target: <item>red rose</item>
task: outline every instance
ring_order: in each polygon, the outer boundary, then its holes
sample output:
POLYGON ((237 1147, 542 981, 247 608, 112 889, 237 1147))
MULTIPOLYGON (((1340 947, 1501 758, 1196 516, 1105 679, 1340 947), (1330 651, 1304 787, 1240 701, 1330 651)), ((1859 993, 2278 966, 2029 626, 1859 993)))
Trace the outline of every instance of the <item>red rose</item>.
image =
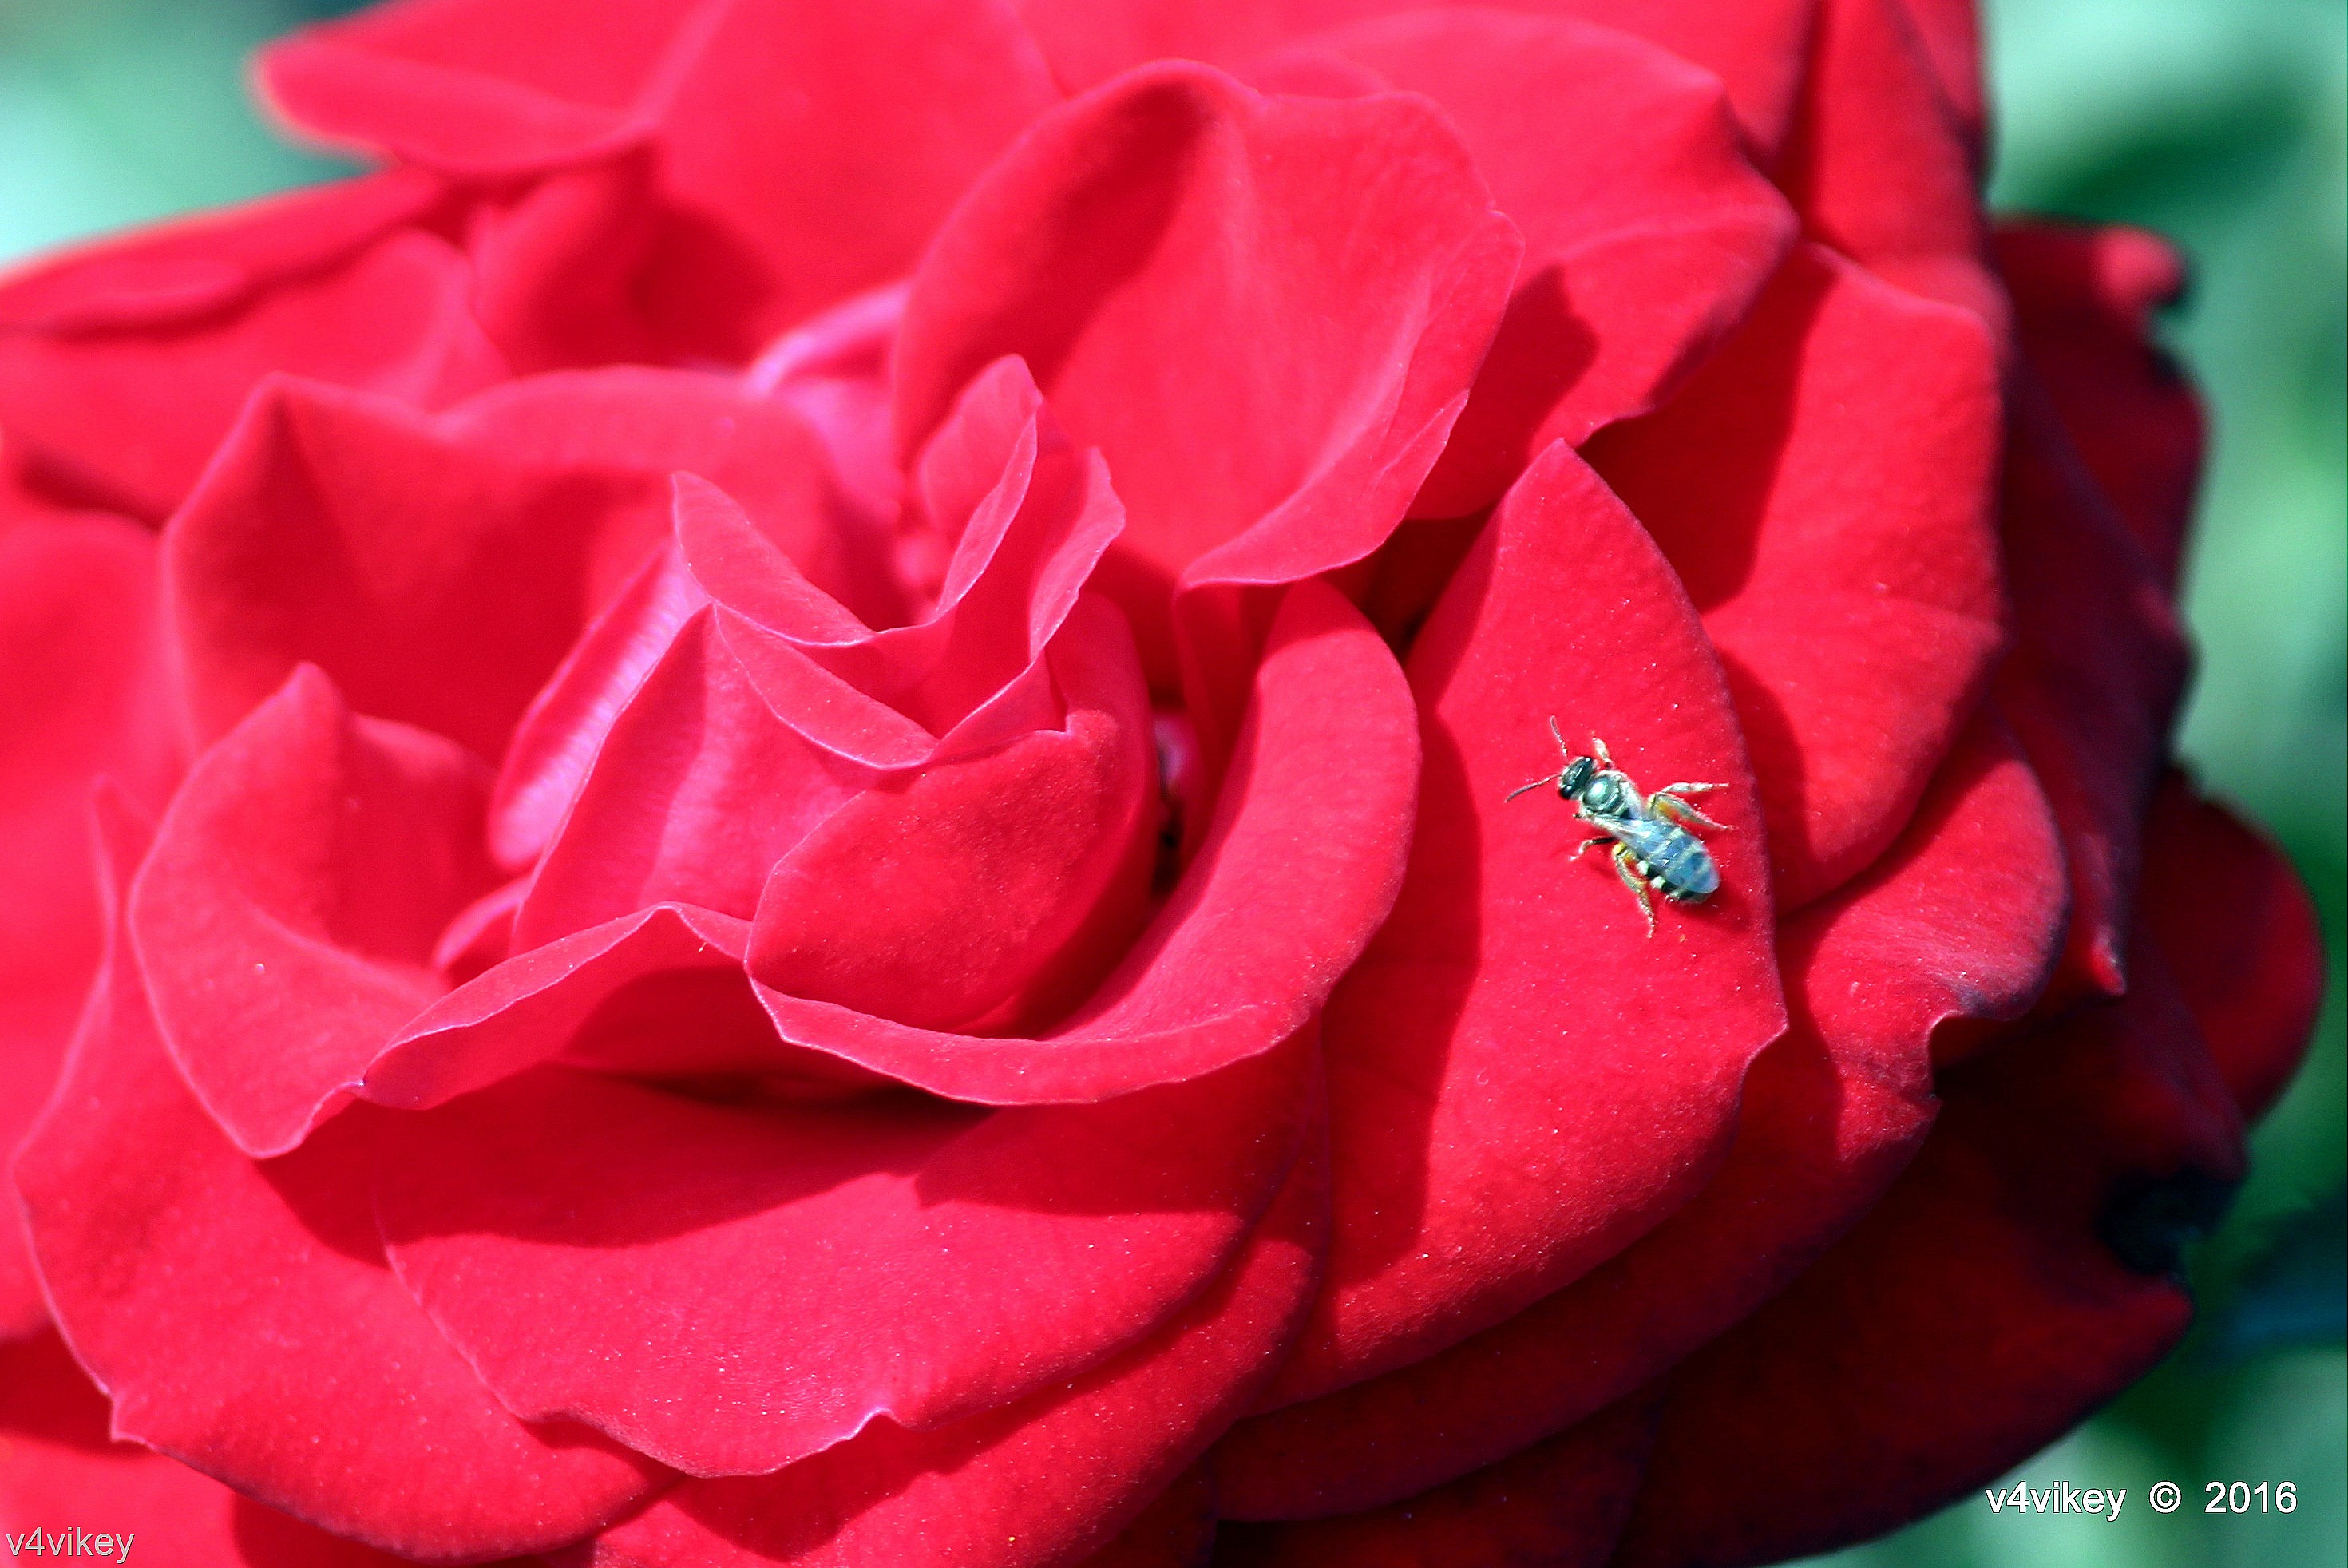
POLYGON ((1745 1563, 1828 1547, 1909 1520, 2034 1450, 2156 1361, 2185 1325, 2176 1246, 2214 1219, 2310 1027, 2319 970, 2306 900, 2273 852, 2166 770, 2183 658, 2170 597, 2199 437, 2193 405, 2144 335, 2176 269, 2143 235, 1982 224, 1972 19, 1955 0, 1389 5, 1379 2, 407 0, 280 45, 263 80, 295 123, 383 159, 381 173, 86 251, 0 288, 0 810, 15 878, 0 924, 0 1120, 26 1223, 0 1236, 0 1519, 117 1531, 194 1564, 547 1559, 592 1564, 1745 1563), (1720 885, 1646 922, 1576 810, 1509 790, 1562 769, 1549 715, 1646 791, 1694 780, 1704 820, 1604 810, 1674 892, 1660 831, 1692 827, 1720 885))

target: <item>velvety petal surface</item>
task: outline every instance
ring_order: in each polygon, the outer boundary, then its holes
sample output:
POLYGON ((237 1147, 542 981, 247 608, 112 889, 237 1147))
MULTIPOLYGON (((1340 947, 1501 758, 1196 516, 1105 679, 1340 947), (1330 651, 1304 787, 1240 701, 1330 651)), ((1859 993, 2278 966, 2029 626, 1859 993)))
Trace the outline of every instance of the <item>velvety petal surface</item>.
POLYGON ((1390 88, 1426 94, 1442 106, 1527 248, 1509 311, 1460 421, 1413 508, 1419 515, 1460 516, 1489 504, 1551 438, 1579 442, 1602 424, 1654 407, 1742 317, 1792 239, 1794 218, 1782 199, 1746 162, 1717 82, 1684 62, 1625 33, 1565 19, 1461 9, 1409 13, 1303 41, 1304 57, 1325 53, 1368 70, 1390 88))
POLYGON ((1867 877, 1781 925, 1777 937, 1794 1026, 1758 1057, 1746 1078, 1729 1157, 1704 1190, 1651 1233, 1577 1283, 1448 1350, 1322 1398, 1241 1422, 1214 1451, 1222 1507, 1235 1518, 1293 1518, 1382 1506, 1509 1456, 1621 1398, 1753 1311, 1865 1213, 1911 1157, 1932 1120, 1931 1040, 1944 1023, 2013 1018, 2033 1000, 2059 945, 2065 897, 2052 815, 2011 738, 1984 721, 1949 760, 1902 840, 1867 877))
POLYGON ((2009 319, 2009 304, 1987 260, 1987 237, 1979 192, 1981 170, 1978 81, 1958 79, 1943 0, 1818 0, 1817 27, 1796 119, 1776 177, 1800 213, 1806 232, 1904 289, 1974 313, 2003 341, 2009 319))
POLYGON ((1310 1021, 1394 904, 1419 787, 1419 743, 1408 689, 1385 645, 1346 601, 1323 584, 1292 587, 1273 623, 1245 725, 1197 855, 1122 962, 1074 1013, 1042 1037, 993 1037, 921 1030, 831 1005, 762 991, 762 997, 784 1038, 950 1098, 992 1103, 1094 1100, 1209 1072, 1268 1049, 1310 1021))
POLYGON ((1235 1262, 1148 1341, 1062 1385, 972 1419, 918 1433, 881 1419, 854 1439, 769 1477, 688 1481, 642 1515, 598 1539, 595 1568, 747 1568, 778 1561, 825 1568, 939 1558, 980 1568, 1008 1568, 1076 1558, 1125 1526, 1180 1475, 1262 1381, 1293 1333, 1316 1276, 1325 1214, 1326 1168, 1315 1141, 1235 1262))
POLYGON ((2012 1468, 2149 1369, 2185 1331, 2191 1309, 2177 1270, 2182 1241, 2214 1223, 2241 1168, 2240 1125, 2225 1087, 2155 954, 2137 953, 2127 997, 2017 1041, 1941 1078, 1944 1110, 1922 1153, 1867 1220, 1781 1296, 1673 1375, 1658 1446, 1619 1562, 1631 1566, 1757 1563, 1833 1548, 1911 1519, 2012 1468))
POLYGON ((413 172, 396 171, 282 197, 78 253, 0 284, 0 416, 29 480, 50 497, 160 523, 191 489, 255 385, 272 372, 299 375, 427 407, 449 402, 505 376, 507 367, 468 310, 473 269, 446 239, 419 225, 442 198, 434 181, 413 172))
MULTIPOLYGON (((1022 0, 1021 12, 1048 54, 1055 75, 1072 91, 1095 86, 1111 76, 1152 58, 1179 57, 1232 67, 1323 29, 1422 7, 1420 0, 1022 0)), ((1784 138, 1802 77, 1813 7, 1811 0, 1502 0, 1473 9, 1601 23, 1647 38, 1723 79, 1748 135, 1766 155, 1784 138)))
POLYGON ((1309 1041, 1215 1075, 1095 1106, 988 1110, 907 1095, 813 1107, 708 1105, 639 1085, 549 1069, 393 1124, 377 1176, 377 1206, 400 1277, 513 1409, 585 1420, 642 1450, 700 1476, 767 1472, 840 1443, 880 1417, 915 1429, 977 1414, 1075 1374, 1150 1333, 1232 1257, 1293 1160, 1304 1107, 1309 1041))
MULTIPOLYGON (((104 917, 90 833, 90 789, 98 777, 110 778, 152 809, 166 797, 180 764, 176 729, 164 679, 153 542, 146 533, 119 520, 88 516, 26 521, 0 535, 0 847, 8 866, 8 895, 0 901, 0 1159, 12 1151, 47 1099, 102 948, 104 917)), ((0 1339, 33 1331, 47 1320, 18 1227, 11 1214, 0 1219, 0 1339)))
MULTIPOLYGON (((113 1432, 150 1445, 299 1518, 386 1550, 429 1561, 478 1560, 563 1543, 620 1517, 670 1479, 667 1472, 581 1429, 518 1424, 432 1326, 385 1264, 368 1208, 366 1127, 348 1116, 294 1155, 258 1164, 235 1150, 190 1094, 167 1055, 118 929, 56 1098, 15 1161, 15 1182, 46 1289, 71 1348, 114 1400, 113 1432)), ((109 863, 126 872, 140 857, 133 826, 113 818, 109 863)))
POLYGON ((2058 815, 2073 890, 2072 924, 2065 960, 2041 1006, 2050 1013, 2085 994, 2117 995, 2127 985, 2123 960, 2141 859, 2143 815, 2160 777, 2168 738, 2189 665, 2175 609, 2162 585, 2158 568, 2079 459, 2027 368, 2015 372, 2003 489, 2003 536, 2016 633, 2014 648, 1997 671, 1992 695, 2024 746, 2058 815))
POLYGON ((2036 222, 2008 222, 1996 230, 1994 255, 2013 302, 2021 350, 2042 382, 2076 454, 2137 537, 2162 583, 2174 593, 2206 441, 2205 418, 2190 384, 2153 335, 2153 313, 2179 300, 2188 283, 2182 260, 2168 243, 2143 231, 2116 227, 2085 228, 2036 222))
POLYGON ((1688 1200, 1727 1151, 1746 1065, 1786 1027, 1752 779, 1718 665, 1670 568, 1630 514, 1560 442, 1512 490, 1413 648, 1409 666, 1427 758, 1408 872, 1395 913, 1333 997, 1324 1023, 1332 1085, 1335 1186, 1331 1275, 1303 1344, 1277 1385, 1283 1401, 1310 1397, 1421 1357, 1510 1315, 1612 1255, 1688 1200), (1663 909, 1652 941, 1633 899, 1604 859, 1572 858, 1588 830, 1549 791, 1503 803, 1509 789, 1561 764, 1543 720, 1553 712, 1570 738, 1598 732, 1644 789, 1688 779, 1725 784, 1703 806, 1729 828, 1709 836, 1723 887, 1706 904, 1663 909))
POLYGON ((2322 1005, 2325 982, 2321 934, 2310 893, 2277 847, 2222 805, 2199 798, 2182 777, 2172 772, 2161 786, 2148 815, 2138 919, 2173 975, 2246 1122, 2257 1120, 2280 1097, 2304 1056, 2322 1005))
POLYGON ((901 451, 916 451, 975 375, 1006 353, 1023 356, 1073 442, 1104 452, 1129 521, 1098 583, 1133 618, 1154 688, 1172 690, 1178 676, 1169 593, 1181 587, 1191 707, 1211 758, 1226 756, 1271 599, 1238 599, 1223 586, 1292 583, 1370 554, 1398 521, 1458 414, 1509 289, 1520 244, 1454 135, 1424 101, 1394 94, 1343 101, 1262 97, 1203 67, 1172 63, 1140 70, 1050 114, 980 181, 937 237, 916 273, 897 348, 895 412, 901 451))
POLYGON ((1794 254, 1739 332, 1663 411, 1601 434, 1588 455, 1672 559, 1720 655, 1756 768, 1780 907, 1795 910, 1859 872, 1891 841, 1979 698, 2004 638, 1994 514, 2000 409, 1994 348, 1975 319, 1892 289, 1813 244, 1794 254))
POLYGON ((1040 56, 1008 8, 987 0, 903 0, 887 5, 606 0, 582 6, 524 0, 414 0, 304 30, 263 57, 263 85, 291 119, 334 139, 471 176, 510 177, 647 144, 656 154, 659 222, 640 289, 668 343, 684 353, 745 359, 764 338, 831 302, 907 271, 953 201, 1026 122, 1057 98, 1040 56))
POLYGON ((488 770, 463 748, 435 734, 351 714, 328 679, 306 665, 199 761, 164 820, 129 897, 129 924, 161 1036, 191 1089, 227 1135, 249 1155, 278 1155, 294 1147, 333 1108, 392 1035, 446 988, 429 960, 448 919, 495 882, 480 842, 488 770))
POLYGON ((1629 1518, 1654 1434, 1660 1399, 1651 1393, 1634 1398, 1547 1442, 1476 1473, 1387 1507, 1307 1522, 1264 1525, 1225 1523, 1218 1533, 1212 1568, 1451 1568, 1459 1564, 1521 1565, 1605 1563, 1629 1518))
POLYGON ((43 1562, 77 1544, 88 1556, 127 1562, 132 1551, 160 1554, 187 1568, 396 1568, 402 1560, 314 1528, 254 1502, 203 1474, 138 1443, 116 1440, 109 1435, 108 1404, 53 1332, 0 1347, 0 1532, 14 1542, 40 1532, 41 1551, 22 1545, 15 1555, 43 1562))

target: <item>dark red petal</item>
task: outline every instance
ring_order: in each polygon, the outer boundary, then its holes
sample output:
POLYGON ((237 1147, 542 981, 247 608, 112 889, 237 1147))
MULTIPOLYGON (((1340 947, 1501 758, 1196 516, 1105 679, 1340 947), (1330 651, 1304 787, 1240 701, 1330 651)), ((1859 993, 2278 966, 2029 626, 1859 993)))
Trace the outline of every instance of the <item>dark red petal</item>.
POLYGON ((1284 1402, 1324 1392, 1431 1354, 1519 1311, 1612 1256, 1686 1202, 1727 1152, 1746 1066, 1785 1026, 1752 778, 1717 665, 1672 571, 1631 515, 1563 443, 1552 446, 1512 491, 1419 638, 1409 663, 1428 756, 1407 878, 1393 915, 1333 997, 1326 1017, 1334 1125, 1335 1203, 1330 1284, 1276 1391, 1284 1402), (1725 784, 1701 803, 1729 830, 1708 834, 1723 885, 1709 903, 1661 910, 1655 940, 1606 859, 1570 858, 1589 830, 1549 791, 1505 802, 1509 789, 1562 763, 1543 721, 1551 713, 1575 740, 1597 730, 1643 788, 1688 779, 1725 784))
POLYGON ((200 760, 166 817, 129 898, 129 926, 163 1039, 197 1097, 236 1146, 255 1156, 283 1154, 339 1104, 393 1034, 447 988, 430 966, 435 947, 450 917, 496 881, 480 846, 488 774, 478 759, 438 735, 351 715, 327 678, 307 665, 200 760))
MULTIPOLYGON (((519 1425, 434 1329, 384 1263, 366 1201, 365 1125, 345 1116, 294 1153, 263 1164, 250 1161, 222 1137, 171 1067, 118 928, 56 1099, 17 1156, 14 1175, 44 1281, 73 1351, 114 1398, 113 1429, 319 1526, 396 1553, 433 1560, 484 1558, 553 1546, 598 1528, 657 1490, 669 1474, 577 1429, 519 1425)), ((110 862, 127 870, 139 853, 134 841, 111 846, 110 862)), ((118 834, 132 830, 119 817, 101 820, 118 834)))
POLYGON ((2003 642, 1999 551, 1993 511, 2001 426, 1996 352, 1976 319, 1899 292, 1812 244, 1793 255, 1743 328, 1665 409, 1593 440, 1590 459, 1647 526, 1679 572, 1720 654, 1756 767, 1780 907, 1796 909, 1858 872, 1891 841, 1978 701, 2003 642))
POLYGON ((656 543, 664 517, 645 503, 646 477, 554 466, 500 448, 496 428, 451 430, 395 405, 324 387, 280 380, 258 394, 213 468, 165 535, 168 583, 191 716, 201 739, 217 739, 303 661, 323 667, 362 712, 435 729, 490 759, 500 755, 516 721, 592 614, 611 597, 656 543))
POLYGON ((950 1098, 992 1103, 1092 1100, 1206 1073, 1263 1051, 1304 1026, 1385 918, 1398 887, 1419 782, 1418 734, 1408 691, 1385 645, 1345 600, 1322 583, 1292 587, 1273 624, 1246 723, 1201 845, 1173 893, 1119 966, 1077 1012, 1043 1038, 1000 1038, 924 1031, 824 1004, 764 992, 764 1001, 785 1038, 950 1098))
POLYGON ((0 1346, 0 1531, 14 1543, 24 1532, 41 1532, 42 1549, 20 1548, 15 1560, 46 1561, 74 1542, 70 1526, 83 1527, 87 1555, 127 1562, 130 1551, 168 1554, 175 1568, 396 1568, 403 1560, 328 1534, 253 1502, 201 1473, 136 1443, 110 1439, 108 1403, 53 1333, 22 1342, 0 1346))
POLYGON ((1945 26, 1919 29, 1919 12, 1946 9, 1945 0, 1819 0, 1818 33, 1797 119, 1777 177, 1801 215, 1806 232, 1902 288, 1973 312, 2003 344, 2009 316, 2005 295, 1985 261, 1986 237, 1978 190, 1980 154, 1977 90, 1967 103, 1952 98, 1944 71, 1952 55, 1945 26))
MULTIPOLYGON (((160 804, 180 767, 175 717, 168 701, 152 537, 120 521, 92 516, 26 521, 0 534, 0 853, 8 867, 6 895, 0 899, 0 1160, 11 1152, 46 1100, 102 947, 104 923, 99 879, 93 872, 88 812, 92 782, 108 777, 139 800, 160 804)), ((37 1328, 47 1319, 14 1215, 0 1215, 0 1340, 37 1328)))
POLYGON ((1217 1519, 1211 1483, 1203 1467, 1196 1466, 1185 1472, 1108 1543, 1084 1558, 1076 1568, 1206 1568, 1216 1541, 1217 1519))
MULTIPOLYGON (((1420 7, 1425 0, 1021 0, 1020 9, 1048 55, 1056 77, 1072 91, 1092 87, 1146 60, 1178 56, 1231 67, 1323 29, 1420 7)), ((1502 0, 1493 10, 1605 24, 1649 39, 1721 77, 1756 147, 1772 154, 1784 136, 1806 62, 1813 0, 1502 0)))
POLYGON ((1058 432, 1021 362, 1005 358, 977 378, 921 456, 915 474, 927 511, 925 540, 907 540, 899 558, 924 614, 878 632, 808 580, 793 559, 759 534, 726 496, 681 477, 676 498, 677 541, 699 583, 722 606, 716 619, 727 644, 778 717, 826 748, 873 767, 911 768, 984 748, 1048 719, 1040 660, 1125 518, 1097 453, 1076 454, 1058 432))
POLYGON ((1750 1313, 1864 1214, 1912 1155, 1932 1119, 1930 1043, 1944 1021, 2013 1018, 2033 1000, 2060 944, 2065 892, 2051 816, 2011 737, 1982 722, 1946 765, 1908 832, 1870 875, 1781 927, 1779 940, 1795 1026, 1756 1060, 1746 1079, 1730 1156, 1706 1189, 1650 1234, 1569 1288, 1440 1354, 1320 1398, 1240 1423, 1214 1451, 1225 1512, 1240 1518, 1290 1518, 1382 1506, 1517 1451, 1617 1400, 1750 1313))
POLYGON ((2246 1122, 2260 1119, 2287 1087, 2307 1047, 2323 998, 2324 973, 2321 937, 2312 901, 2290 864, 2273 845, 2223 806, 2199 798, 2182 777, 2172 772, 2158 790, 2147 819, 2139 916, 2146 934, 2159 949, 2246 1122))
POLYGON ((770 1477, 686 1482, 649 1511, 600 1538, 595 1568, 748 1568, 781 1561, 804 1568, 864 1568, 864 1564, 948 1562, 972 1568, 1019 1568, 1080 1556, 1132 1521, 1187 1469, 1257 1386, 1291 1336, 1317 1275, 1327 1194, 1323 1151, 1312 1145, 1235 1263, 1147 1342, 1065 1384, 983 1416, 922 1433, 880 1419, 856 1438, 770 1477))
POLYGON ((408 1287, 509 1407, 536 1418, 576 1418, 696 1476, 759 1474, 805 1460, 881 1419, 918 1430, 970 1418, 1076 1375, 1154 1332, 1236 1254, 1295 1158, 1312 1044, 1303 1040, 1215 1076, 1091 1106, 983 1109, 911 1095, 827 1105, 723 1107, 612 1079, 546 1068, 431 1112, 398 1116, 386 1135, 376 1200, 391 1256, 408 1287))
POLYGON ((423 177, 394 172, 198 221, 152 240, 81 253, 0 290, 0 417, 35 488, 67 503, 95 505, 159 523, 179 505, 230 429, 252 387, 272 372, 299 375, 430 407, 502 378, 508 368, 469 315, 472 268, 443 238, 409 225, 438 195, 423 177))
POLYGON ((794 846, 775 867, 762 893, 747 960, 749 975, 768 988, 922 1027, 994 1032, 1047 1026, 1095 987, 1129 945, 1144 920, 1162 810, 1149 701, 1123 617, 1098 600, 1086 602, 1052 646, 1049 663, 1067 714, 1062 727, 1035 730, 976 757, 943 764, 857 796, 794 846))
POLYGON ((715 631, 706 608, 690 615, 612 725, 515 921, 514 948, 524 951, 664 902, 693 904, 745 921, 753 915, 769 871, 791 845, 875 779, 873 772, 812 744, 776 717, 715 631))
POLYGON ((2164 767, 2167 739, 2190 664, 2175 613, 2156 566, 2077 459, 2026 366, 2009 378, 2013 400, 2003 489, 2004 554, 2016 624, 2016 645, 1994 676, 1993 697, 2025 748, 2056 811, 2073 888, 2072 927, 2065 958, 2041 1006, 2047 1016, 2086 994, 2117 995, 2126 985, 2122 959, 2141 858, 2143 815, 2164 767))
POLYGON ((2002 223, 1995 237, 1997 261, 2013 302, 2022 353, 2045 387, 2056 416, 2084 464, 2134 531, 2163 584, 2173 592, 2203 457, 2206 426, 2193 388, 2152 336, 2152 314, 2179 298, 2186 284, 2183 263, 2169 244, 2143 231, 2114 227, 2080 228, 2039 222, 2002 223))
POLYGON ((2180 1242, 2212 1222, 2241 1170, 2240 1127, 2230 1098, 2154 953, 2136 953, 2128 997, 2011 1044, 1942 1077, 1943 1113, 1921 1156, 1861 1225, 1762 1312, 1674 1373, 1659 1443, 1619 1563, 1636 1568, 1758 1563, 1830 1549, 1910 1520, 2007 1470, 2146 1372, 2184 1333, 2191 1308, 2175 1269, 2180 1242))
POLYGON ((1794 220, 1781 196, 1746 163, 1718 84, 1699 70, 1628 35, 1579 22, 1459 11, 1421 11, 1313 38, 1304 46, 1365 67, 1395 88, 1426 94, 1443 107, 1527 247, 1512 304, 1459 423, 1413 510, 1423 516, 1460 516, 1489 504, 1551 438, 1581 441, 1602 424, 1654 407, 1742 317, 1793 238, 1794 220))
POLYGON ((582 8, 531 0, 426 0, 313 27, 268 51, 261 67, 265 90, 293 119, 332 139, 465 174, 503 176, 598 159, 648 142, 657 154, 660 229, 642 290, 671 346, 692 355, 745 358, 759 341, 828 304, 909 270, 944 212, 1019 129, 1057 98, 1041 57, 1007 7, 986 0, 910 0, 848 7, 810 1, 675 5, 639 0, 582 8))
POLYGON ((1653 1438, 1660 1399, 1643 1393, 1563 1434, 1468 1476, 1375 1511, 1304 1522, 1271 1525, 1225 1524, 1219 1532, 1211 1568, 1463 1568, 1466 1564, 1604 1563, 1629 1519, 1653 1438))
MULTIPOLYGON (((1173 587, 1292 583, 1368 555, 1392 530, 1440 449, 1496 325, 1520 246, 1453 135, 1425 101, 1397 95, 1339 101, 1262 98, 1213 70, 1168 64, 1138 72, 1047 117, 983 178, 941 232, 917 273, 897 351, 896 420, 901 451, 917 450, 974 376, 1004 354, 1024 356, 1073 442, 1104 451, 1130 521, 1097 582, 1133 616, 1154 687, 1170 690, 1178 676, 1167 597, 1173 587), (1299 331, 1311 322, 1344 322, 1344 332, 1299 331)), ((1262 618, 1241 623, 1226 593, 1186 608, 1193 699, 1211 757, 1224 756, 1243 700, 1262 618)))

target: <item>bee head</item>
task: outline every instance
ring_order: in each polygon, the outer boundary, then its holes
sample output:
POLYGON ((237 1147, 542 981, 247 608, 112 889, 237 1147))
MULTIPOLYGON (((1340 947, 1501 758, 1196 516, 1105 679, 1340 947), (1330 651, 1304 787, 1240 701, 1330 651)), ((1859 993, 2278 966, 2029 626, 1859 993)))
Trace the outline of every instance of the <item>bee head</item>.
POLYGON ((1560 797, 1570 799, 1578 799, 1595 773, 1597 765, 1592 758, 1580 757, 1571 759, 1557 781, 1560 797))

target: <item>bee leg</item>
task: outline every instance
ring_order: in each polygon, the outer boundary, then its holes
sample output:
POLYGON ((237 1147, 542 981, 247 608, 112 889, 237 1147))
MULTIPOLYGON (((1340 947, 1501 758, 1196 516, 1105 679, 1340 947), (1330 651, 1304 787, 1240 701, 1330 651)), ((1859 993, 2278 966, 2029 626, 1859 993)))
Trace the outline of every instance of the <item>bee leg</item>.
POLYGON ((1691 821, 1716 830, 1730 830, 1730 825, 1715 820, 1680 798, 1676 792, 1691 787, 1686 785, 1675 785, 1649 796, 1648 804, 1652 810, 1672 820, 1682 822, 1691 821))
POLYGON ((1637 898, 1646 921, 1648 938, 1655 935, 1656 923, 1645 881, 1637 874, 1632 864, 1632 858, 1628 847, 1617 842, 1613 848, 1612 856, 1619 877, 1637 898))
POLYGON ((1602 739, 1593 735, 1591 738, 1594 757, 1602 769, 1612 770, 1615 766, 1602 739))
POLYGON ((1607 836, 1602 834, 1591 837, 1578 843, 1568 857, 1576 860, 1582 851, 1595 845, 1605 845, 1613 841, 1607 836))

